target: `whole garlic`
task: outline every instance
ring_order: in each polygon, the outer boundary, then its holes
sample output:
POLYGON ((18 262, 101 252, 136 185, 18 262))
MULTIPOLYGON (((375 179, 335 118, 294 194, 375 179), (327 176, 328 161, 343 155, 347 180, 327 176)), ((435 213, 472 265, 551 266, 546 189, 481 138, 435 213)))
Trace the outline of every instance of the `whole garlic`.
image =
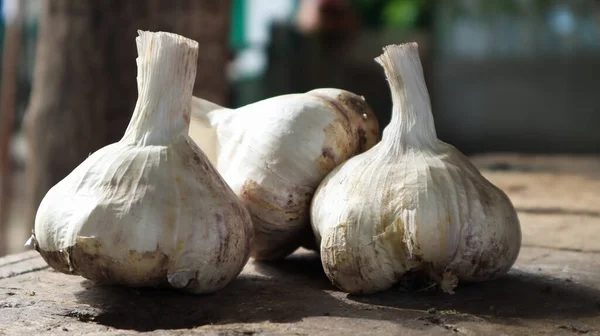
POLYGON ((507 272, 516 260, 521 244, 520 224, 516 212, 506 194, 486 180, 464 155, 452 146, 437 139, 429 98, 424 79, 416 43, 387 46, 382 55, 376 59, 384 68, 392 92, 393 106, 391 122, 384 130, 381 142, 371 149, 346 161, 327 176, 316 191, 311 207, 311 219, 314 232, 320 242, 322 264, 329 279, 342 290, 352 293, 363 294, 385 290, 396 284, 409 271, 422 269, 447 292, 451 293, 459 281, 481 281, 495 278, 507 272))
POLYGON ((332 169, 350 157, 371 148, 379 139, 379 128, 377 120, 370 108, 363 98, 347 91, 335 89, 317 89, 307 93, 278 96, 236 109, 227 109, 194 97, 192 108, 192 118, 190 135, 205 152, 213 154, 212 161, 229 185, 243 202, 251 214, 255 233, 252 255, 257 260, 270 260, 284 257, 299 247, 309 232, 313 241, 309 220, 310 201, 317 186, 332 169))
POLYGON ((138 100, 129 125, 122 139, 95 152, 48 192, 39 206, 32 239, 34 246, 52 268, 65 273, 79 275, 98 282, 136 286, 169 286, 193 293, 213 292, 225 286, 239 274, 249 257, 252 232, 250 216, 236 196, 188 135, 191 102, 197 64, 198 43, 177 34, 140 32, 136 40, 138 52, 138 100))

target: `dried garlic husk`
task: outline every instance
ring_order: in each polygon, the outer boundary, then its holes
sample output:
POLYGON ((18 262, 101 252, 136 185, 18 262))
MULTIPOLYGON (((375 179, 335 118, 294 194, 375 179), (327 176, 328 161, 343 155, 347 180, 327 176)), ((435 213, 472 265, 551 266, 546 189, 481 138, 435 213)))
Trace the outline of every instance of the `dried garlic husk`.
POLYGON ((301 94, 292 94, 274 97, 236 109, 228 109, 194 97, 192 112, 192 123, 190 135, 205 152, 212 153, 212 161, 227 182, 244 203, 252 217, 255 233, 252 256, 259 260, 272 260, 284 257, 298 248, 306 237, 305 232, 310 234, 309 212, 312 195, 320 182, 332 169, 347 159, 372 147, 379 139, 379 128, 377 120, 365 99, 347 91, 336 89, 319 89, 301 94))
POLYGON ((391 89, 393 102, 392 120, 384 130, 381 142, 371 149, 346 161, 326 177, 317 190, 312 203, 311 218, 313 229, 320 243, 322 263, 329 279, 344 291, 357 294, 366 294, 384 290, 396 284, 409 270, 424 270, 448 292, 452 292, 459 281, 481 281, 495 278, 507 272, 516 260, 521 244, 520 224, 516 212, 506 194, 485 179, 469 160, 454 147, 437 139, 429 98, 424 79, 416 43, 387 46, 382 55, 376 59, 384 68, 391 89))
POLYGON ((197 65, 198 43, 178 35, 167 33, 140 32, 137 38, 138 58, 138 100, 129 125, 122 139, 95 152, 48 192, 40 204, 35 221, 33 244, 50 266, 61 272, 79 275, 98 282, 134 286, 169 286, 193 293, 213 292, 225 286, 239 274, 249 257, 252 234, 251 220, 247 211, 202 152, 188 136, 191 100, 197 65))

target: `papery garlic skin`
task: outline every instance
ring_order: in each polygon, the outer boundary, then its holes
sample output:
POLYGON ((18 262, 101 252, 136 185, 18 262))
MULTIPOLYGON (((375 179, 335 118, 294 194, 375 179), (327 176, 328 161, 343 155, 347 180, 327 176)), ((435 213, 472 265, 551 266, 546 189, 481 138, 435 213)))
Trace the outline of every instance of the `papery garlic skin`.
POLYGON ((48 192, 40 204, 35 221, 34 246, 51 267, 65 273, 76 274, 98 282, 136 286, 169 286, 193 293, 213 292, 227 285, 238 275, 249 258, 250 246, 253 233, 249 214, 202 152, 188 136, 192 90, 195 79, 198 43, 171 33, 140 32, 136 40, 138 47, 138 85, 139 97, 132 119, 122 140, 96 151, 48 192))
POLYGON ((377 120, 369 106, 363 98, 347 91, 335 89, 318 89, 302 94, 293 94, 275 97, 236 109, 217 108, 206 101, 194 99, 192 114, 192 124, 197 123, 214 130, 216 136, 215 140, 191 136, 204 151, 215 153, 213 160, 221 174, 248 209, 252 217, 255 233, 252 255, 257 260, 272 260, 284 257, 299 247, 310 231, 309 216, 310 201, 317 186, 330 171, 345 160, 372 147, 379 139, 379 128, 377 120))
POLYGON ((507 272, 514 263, 520 250, 521 238, 520 224, 515 210, 505 193, 486 180, 464 155, 452 146, 437 139, 428 95, 423 76, 416 43, 385 47, 383 55, 377 59, 384 67, 391 88, 394 105, 392 120, 383 133, 382 141, 371 149, 346 161, 327 176, 316 191, 311 208, 311 223, 320 245, 322 263, 329 279, 341 289, 354 294, 367 294, 387 289, 398 283, 407 271, 423 269, 448 292, 452 292, 458 281, 481 281, 493 279, 507 272))

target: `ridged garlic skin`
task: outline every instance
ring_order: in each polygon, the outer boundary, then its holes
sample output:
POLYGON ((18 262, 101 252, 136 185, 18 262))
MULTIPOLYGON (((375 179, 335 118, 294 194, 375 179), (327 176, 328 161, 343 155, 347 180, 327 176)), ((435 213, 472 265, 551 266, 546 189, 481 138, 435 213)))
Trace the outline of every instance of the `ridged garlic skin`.
POLYGON ((193 293, 213 292, 227 285, 239 274, 249 257, 252 234, 251 220, 248 212, 198 147, 187 135, 193 84, 195 79, 198 46, 196 42, 174 34, 140 32, 138 42, 138 103, 130 124, 122 140, 96 151, 47 193, 40 205, 37 213, 33 238, 35 247, 52 268, 68 274, 76 274, 98 282, 134 286, 169 286, 193 293))
POLYGON ((320 244, 321 259, 327 276, 337 286, 348 293, 367 294, 384 290, 396 285, 408 271, 423 269, 450 294, 459 281, 481 281, 493 279, 507 272, 514 263, 520 250, 521 238, 520 224, 515 210, 505 193, 486 180, 464 155, 452 146, 437 139, 416 43, 397 46, 388 46, 378 60, 385 68, 392 91, 394 109, 391 124, 384 129, 382 141, 371 149, 350 159, 331 172, 320 185, 312 201, 311 218, 313 229, 320 244))
MULTIPOLYGON (((309 217, 310 201, 317 186, 328 173, 343 161, 372 147, 379 139, 379 127, 375 116, 363 98, 347 91, 335 89, 319 89, 302 94, 291 94, 268 99, 233 110, 224 108, 216 109, 199 100, 195 101, 196 111, 192 112, 192 124, 197 120, 215 131, 216 141, 211 142, 191 135, 204 151, 216 153, 214 160, 220 173, 248 209, 252 217, 255 233, 252 256, 260 260, 271 260, 285 257, 305 242, 310 231, 309 217)), ((307 245, 314 239, 311 234, 307 245)))

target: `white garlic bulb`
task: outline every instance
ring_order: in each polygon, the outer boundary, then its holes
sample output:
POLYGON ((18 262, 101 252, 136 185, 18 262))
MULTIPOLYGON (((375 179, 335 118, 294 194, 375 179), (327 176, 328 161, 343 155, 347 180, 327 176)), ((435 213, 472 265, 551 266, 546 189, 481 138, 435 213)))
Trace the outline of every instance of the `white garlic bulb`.
POLYGON ((250 216, 236 196, 188 135, 191 100, 197 65, 198 43, 178 35, 167 33, 140 32, 137 38, 138 58, 138 100, 130 123, 122 139, 95 152, 48 192, 40 204, 35 221, 33 244, 50 266, 61 272, 79 275, 98 282, 134 286, 168 286, 194 293, 213 292, 225 286, 239 274, 249 257, 252 232, 250 216))
POLYGON ((464 155, 452 146, 437 139, 429 98, 424 79, 416 43, 387 46, 382 55, 376 59, 384 68, 392 92, 393 106, 391 123, 383 130, 382 141, 366 152, 350 159, 338 167, 324 179, 314 196, 311 211, 311 223, 320 245, 322 263, 329 279, 345 292, 364 294, 385 290, 396 284, 408 271, 423 270, 447 292, 451 293, 459 281, 481 281, 495 278, 507 272, 516 260, 521 244, 520 224, 516 212, 506 194, 486 180, 464 155))
POLYGON ((372 147, 379 139, 379 128, 377 120, 369 106, 363 98, 347 91, 336 89, 319 89, 301 94, 292 94, 274 97, 236 109, 227 109, 194 97, 192 112, 192 129, 189 134, 205 152, 212 153, 212 159, 220 173, 250 212, 255 232, 252 256, 259 260, 271 260, 284 257, 299 247, 303 242, 305 231, 310 234, 309 212, 312 195, 320 182, 332 169, 350 157, 372 147))

